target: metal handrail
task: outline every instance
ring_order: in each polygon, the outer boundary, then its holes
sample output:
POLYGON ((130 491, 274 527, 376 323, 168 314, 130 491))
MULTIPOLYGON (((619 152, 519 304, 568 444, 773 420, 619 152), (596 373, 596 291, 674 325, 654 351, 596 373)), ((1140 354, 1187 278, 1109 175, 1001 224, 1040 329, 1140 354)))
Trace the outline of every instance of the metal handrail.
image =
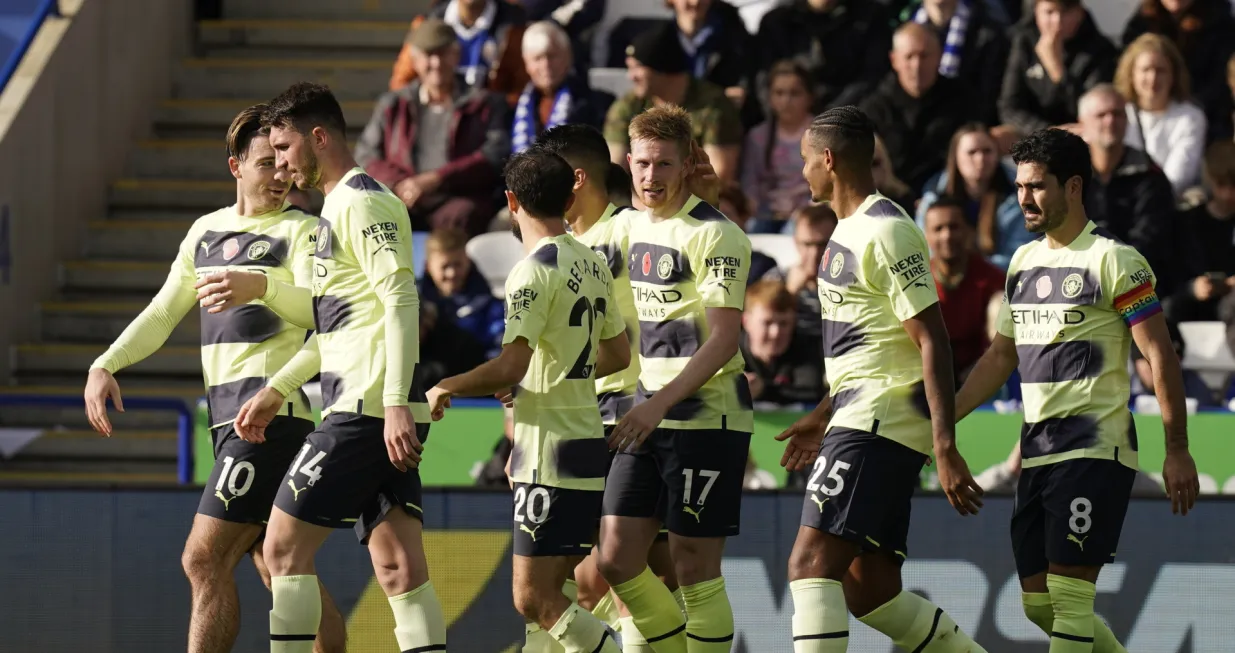
MULTIPOLYGON (((193 415, 188 404, 184 400, 166 398, 133 396, 124 398, 125 410, 160 410, 173 411, 178 414, 178 454, 177 467, 178 481, 183 484, 191 483, 193 479, 194 455, 194 432, 193 415)), ((0 406, 13 405, 85 408, 84 398, 80 396, 33 394, 0 394, 0 406)), ((107 406, 115 408, 110 399, 107 406)))
POLYGON ((4 89, 24 57, 45 20, 49 17, 61 15, 58 6, 58 0, 43 0, 21 40, 18 45, 10 55, 8 61, 3 62, 4 66, 0 71, 0 92, 4 89))

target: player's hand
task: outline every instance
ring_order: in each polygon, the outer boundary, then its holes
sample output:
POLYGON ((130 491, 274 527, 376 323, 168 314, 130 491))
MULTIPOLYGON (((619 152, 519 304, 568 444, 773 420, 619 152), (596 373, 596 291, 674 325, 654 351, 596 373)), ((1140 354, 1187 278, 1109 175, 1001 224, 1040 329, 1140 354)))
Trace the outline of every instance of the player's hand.
POLYGON ((693 141, 691 146, 695 164, 694 169, 686 180, 688 191, 714 206, 718 205, 719 201, 722 183, 715 170, 706 151, 693 141))
POLYGON ((237 434, 241 439, 249 443, 258 444, 265 442, 265 433, 266 429, 276 416, 284 403, 285 397, 272 387, 267 386, 263 388, 246 402, 237 413, 234 423, 234 427, 237 434))
POLYGON ((246 304, 263 296, 267 290, 267 277, 263 273, 230 270, 208 273, 194 285, 198 291, 197 298, 202 308, 208 308, 208 313, 218 313, 234 307, 246 304))
POLYGON ((954 508, 962 515, 977 515, 983 504, 982 498, 984 491, 973 478, 965 460, 954 447, 943 450, 936 450, 935 462, 937 467, 939 484, 954 508))
POLYGON ((639 447, 643 442, 660 424, 667 410, 661 407, 654 394, 651 399, 635 406, 628 412, 616 426, 610 436, 608 443, 610 450, 623 451, 633 450, 639 447))
POLYGON ((513 408, 514 402, 514 387, 499 392, 494 395, 502 404, 506 408, 513 408))
POLYGON ((788 471, 799 471, 807 468, 813 464, 818 455, 819 449, 827 427, 827 422, 818 418, 812 414, 807 414, 798 420, 787 429, 774 438, 778 441, 787 441, 780 465, 788 471))
POLYGON ((409 407, 405 406, 387 406, 385 412, 384 437, 390 461, 401 472, 405 472, 410 468, 417 468, 420 461, 423 445, 416 434, 416 426, 409 407))
POLYGON ((1171 500, 1172 514, 1186 515, 1194 507, 1196 499, 1200 491, 1197 469, 1193 458, 1185 448, 1184 450, 1168 450, 1164 461, 1162 475, 1166 492, 1171 500))
POLYGON ((87 384, 85 388, 84 395, 87 416, 92 427, 100 434, 109 437, 112 433, 112 427, 107 416, 107 401, 110 397, 118 412, 125 412, 118 384, 113 375, 104 368, 94 368, 89 371, 87 384))
POLYGON ((429 406, 432 420, 437 421, 441 420, 444 416, 445 409, 451 407, 451 400, 452 394, 439 386, 435 386, 427 392, 427 402, 429 406))

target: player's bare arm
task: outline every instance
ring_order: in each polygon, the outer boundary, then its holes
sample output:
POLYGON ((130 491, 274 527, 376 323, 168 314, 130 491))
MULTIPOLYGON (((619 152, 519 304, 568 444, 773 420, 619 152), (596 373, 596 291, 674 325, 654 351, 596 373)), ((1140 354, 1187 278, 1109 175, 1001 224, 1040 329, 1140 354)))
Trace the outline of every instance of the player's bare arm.
POLYGON ((951 348, 939 304, 933 304, 902 324, 921 354, 925 391, 932 424, 933 447, 940 485, 953 507, 962 515, 977 514, 982 505, 981 495, 985 492, 974 480, 956 445, 955 436, 955 402, 951 348))
POLYGON ((599 340, 596 368, 594 376, 599 379, 624 370, 628 368, 631 362, 630 343, 624 331, 614 338, 599 340))
POLYGON ((632 408, 615 428, 609 440, 609 448, 620 450, 639 445, 657 428, 670 408, 695 393, 725 365, 738 352, 741 329, 741 310, 734 308, 715 307, 705 309, 710 332, 706 340, 677 377, 652 395, 648 400, 632 408))
POLYGON ((1019 359, 1013 339, 996 332, 991 341, 991 344, 973 368, 956 395, 956 410, 955 419, 959 422, 983 404, 999 390, 1006 382, 1019 363, 1019 359))
POLYGON ((832 415, 832 400, 830 395, 824 397, 814 409, 797 420, 787 429, 774 438, 778 441, 787 441, 780 465, 788 471, 800 471, 814 464, 821 443, 832 415))
POLYGON ((513 342, 504 345, 498 357, 488 361, 465 373, 444 379, 427 392, 427 396, 432 418, 436 421, 441 419, 453 396, 476 396, 495 395, 509 391, 511 387, 517 385, 524 377, 535 352, 525 338, 516 338, 513 342))
POLYGON ((1160 406, 1166 441, 1166 452, 1162 474, 1166 491, 1171 500, 1172 513, 1186 515, 1194 506, 1199 490, 1198 472, 1188 447, 1186 406, 1182 375, 1179 359, 1170 340, 1165 317, 1160 313, 1133 325, 1130 330, 1135 343, 1151 367, 1155 394, 1160 406))

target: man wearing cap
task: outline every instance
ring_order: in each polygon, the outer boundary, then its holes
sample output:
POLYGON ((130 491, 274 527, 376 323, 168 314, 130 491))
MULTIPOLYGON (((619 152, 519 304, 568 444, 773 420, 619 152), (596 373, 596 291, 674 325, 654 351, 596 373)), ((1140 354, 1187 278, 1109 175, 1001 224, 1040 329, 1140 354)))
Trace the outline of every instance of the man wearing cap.
POLYGON ((500 170, 510 151, 509 108, 502 96, 483 89, 470 87, 458 76, 461 48, 453 29, 445 21, 430 18, 414 30, 408 40, 418 78, 400 90, 383 93, 357 145, 355 156, 367 173, 388 187, 406 203, 414 229, 461 229, 473 235, 484 231, 495 211, 493 189, 500 184, 500 170))
POLYGON ((666 22, 639 34, 627 48, 628 76, 633 86, 632 90, 613 104, 605 119, 604 136, 610 147, 611 160, 625 167, 630 149, 628 130, 632 118, 652 107, 664 104, 674 104, 682 107, 690 114, 695 140, 703 147, 722 182, 733 181, 736 176, 743 130, 739 112, 720 87, 689 75, 689 60, 682 47, 675 24, 666 22))

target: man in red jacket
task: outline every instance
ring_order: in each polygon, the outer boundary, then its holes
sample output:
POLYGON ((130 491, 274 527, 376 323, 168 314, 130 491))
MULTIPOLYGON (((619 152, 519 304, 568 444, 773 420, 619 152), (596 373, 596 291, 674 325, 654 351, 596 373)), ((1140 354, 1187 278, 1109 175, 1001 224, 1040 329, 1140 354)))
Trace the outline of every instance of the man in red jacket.
POLYGON ((402 89, 382 94, 356 148, 355 157, 367 173, 394 191, 408 207, 413 229, 460 229, 472 235, 485 231, 494 213, 494 190, 500 183, 500 170, 510 151, 510 134, 507 121, 508 105, 502 97, 486 90, 468 87, 458 76, 461 49, 452 27, 439 19, 425 20, 408 38, 418 78, 402 89))

